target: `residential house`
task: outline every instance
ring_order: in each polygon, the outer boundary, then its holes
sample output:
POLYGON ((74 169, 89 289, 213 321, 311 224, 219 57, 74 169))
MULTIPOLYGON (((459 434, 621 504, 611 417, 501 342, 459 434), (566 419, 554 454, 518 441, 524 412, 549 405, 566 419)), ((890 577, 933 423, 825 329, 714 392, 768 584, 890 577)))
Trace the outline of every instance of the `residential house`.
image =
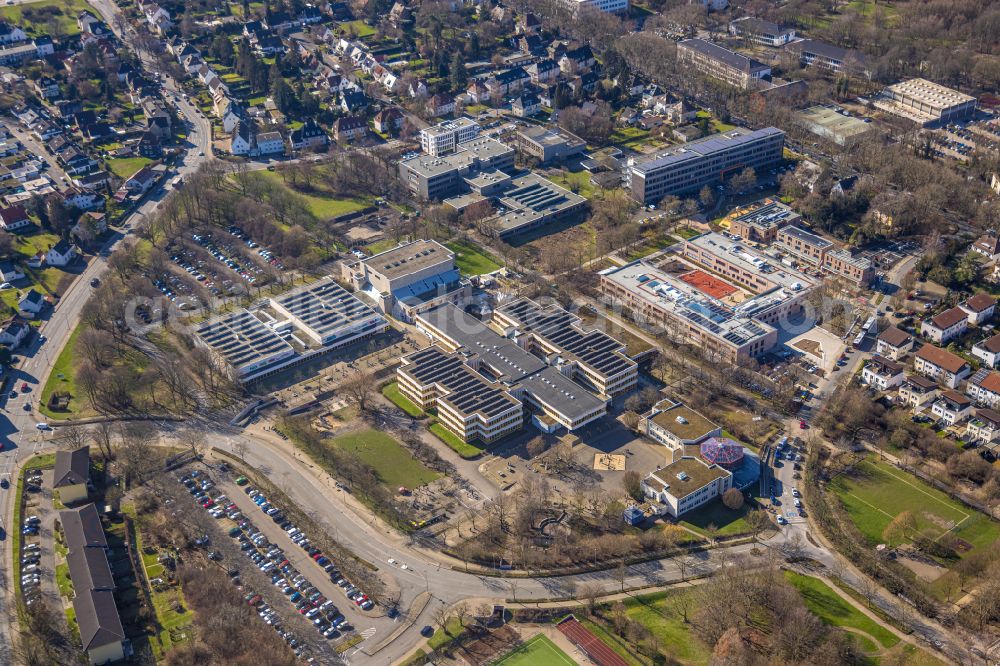
POLYGON ((39 96, 48 101, 58 99, 61 95, 61 93, 58 81, 48 76, 43 76, 32 82, 31 86, 39 96))
POLYGON ((110 29, 90 11, 84 10, 77 15, 77 25, 82 33, 96 37, 109 37, 111 33, 110 29))
POLYGON ((263 57, 269 57, 282 54, 285 50, 284 42, 276 35, 266 35, 257 39, 253 49, 263 57))
POLYGON ((82 102, 78 100, 57 100, 53 105, 58 116, 63 119, 67 119, 82 111, 83 107, 82 102))
POLYGON ((963 379, 970 374, 970 366, 964 359, 946 350, 930 344, 924 344, 916 354, 914 362, 915 370, 925 376, 938 381, 948 388, 956 388, 963 379))
POLYGON ((45 301, 41 293, 32 288, 27 291, 21 298, 18 303, 18 310, 21 315, 30 319, 40 314, 44 307, 45 301))
POLYGON ((345 113, 354 114, 364 111, 369 106, 369 101, 367 97, 363 92, 356 90, 342 92, 341 103, 341 107, 345 113))
POLYGON ((513 115, 522 118, 529 117, 541 112, 542 108, 540 99, 535 93, 524 92, 512 102, 511 108, 513 115))
POLYGON ((163 153, 163 149, 160 139, 152 132, 144 131, 134 145, 134 149, 140 156, 152 159, 157 159, 161 157, 163 153))
POLYGON ((494 74, 486 80, 485 85, 488 94, 490 98, 502 97, 522 90, 525 84, 530 81, 530 78, 524 69, 520 67, 514 67, 514 68, 494 74))
POLYGON ((477 104, 488 102, 490 98, 490 93, 486 86, 479 80, 474 80, 469 82, 466 91, 466 95, 470 102, 477 104))
POLYGON ((97 166, 97 162, 88 154, 74 147, 72 147, 62 152, 57 158, 57 160, 68 175, 76 175, 88 173, 97 166))
POLYGON ((0 23, 0 46, 8 46, 24 42, 28 40, 28 36, 22 28, 4 21, 0 23))
POLYGON ((944 390, 932 406, 931 413, 942 423, 948 426, 955 425, 963 421, 971 415, 973 407, 972 401, 967 397, 954 390, 944 390))
POLYGON ((274 131, 270 132, 266 132, 256 133, 255 140, 256 155, 262 156, 279 155, 284 153, 284 141, 280 132, 274 131))
POLYGON ((85 243, 91 241, 107 231, 107 219, 104 213, 89 211, 82 215, 70 231, 70 235, 79 241, 85 243))
POLYGON ((994 408, 1000 407, 1000 372, 984 369, 980 369, 969 381, 966 388, 967 395, 979 404, 994 408))
POLYGON ((1000 439, 1000 413, 991 409, 983 408, 975 410, 975 416, 969 420, 965 433, 965 440, 981 444, 989 444, 1000 439))
POLYGON ((83 190, 77 187, 72 187, 63 192, 63 203, 67 206, 83 210, 88 210, 103 207, 103 199, 93 192, 83 190))
POLYGON ((367 123, 363 118, 355 116, 338 117, 335 121, 333 128, 335 138, 339 142, 348 142, 365 136, 368 129, 367 123))
POLYGON ((88 493, 87 486, 90 480, 90 458, 88 445, 71 451, 59 449, 56 453, 53 480, 53 488, 59 492, 59 499, 63 504, 68 505, 87 500, 88 493))
POLYGON ((30 331, 30 326, 26 323, 16 318, 12 318, 0 327, 0 344, 4 345, 10 350, 16 350, 27 336, 30 331))
POLYGON ((560 69, 564 74, 577 74, 589 70, 597 63, 592 50, 588 44, 578 48, 566 51, 558 61, 560 69))
POLYGON ((40 35, 34 39, 32 43, 39 58, 47 58, 47 57, 55 54, 55 46, 52 37, 48 35, 40 35))
POLYGON ((24 207, 20 205, 0 209, 0 226, 6 231, 10 232, 27 227, 32 223, 24 207))
POLYGON ((0 281, 7 283, 12 283, 22 279, 26 276, 12 259, 6 259, 1 261, 0 262, 0 281))
POLYGON ((454 98, 448 95, 436 94, 429 98, 427 102, 426 107, 428 114, 434 117, 438 117, 448 115, 454 112, 456 106, 454 98))
POLYGON ((996 260, 1000 255, 1000 237, 993 234, 984 234, 971 246, 970 250, 983 256, 990 261, 996 260))
POLYGON ((972 355, 976 358, 982 361, 984 365, 990 368, 996 368, 1000 362, 1000 334, 996 334, 975 344, 972 348, 972 355))
POLYGON ((325 147, 329 144, 329 137, 325 131, 318 125, 314 119, 311 118, 306 120, 300 128, 291 131, 289 135, 289 144, 292 150, 307 150, 325 147))
POLYGON ((526 54, 535 55, 545 52, 546 43, 540 35, 535 34, 521 35, 517 40, 518 49, 526 54))
POLYGON ((561 72, 559 65, 553 60, 545 58, 528 65, 524 69, 528 73, 531 83, 538 85, 556 81, 561 72))
POLYGON ((373 121, 376 132, 392 135, 402 128, 404 117, 401 111, 395 107, 387 107, 378 112, 375 116, 373 121))
POLYGON ((125 181, 123 185, 124 189, 132 196, 140 196, 149 190, 158 180, 159 174, 148 165, 142 167, 125 181))
POLYGON ((77 253, 76 249, 72 244, 65 240, 60 240, 54 246, 50 248, 46 254, 46 263, 51 266, 64 267, 70 264, 76 259, 77 253))
POLYGON ((250 154, 253 148, 254 132, 253 124, 249 122, 237 121, 236 125, 232 131, 230 138, 230 143, 229 152, 235 156, 245 156, 250 154))
POLYGON ((967 314, 969 325, 979 325, 993 318, 996 306, 996 299, 981 291, 958 305, 960 309, 967 314))
POLYGON ((876 353, 884 357, 897 361, 908 353, 913 348, 914 338, 910 334, 894 326, 890 326, 880 333, 877 338, 876 353))
POLYGON ((231 134, 239 123, 246 121, 246 108, 240 104, 231 102, 227 104, 225 111, 220 115, 223 131, 227 134, 231 134))
POLYGON ((968 314, 959 307, 954 307, 922 322, 921 327, 921 334, 928 339, 937 344, 944 344, 951 340, 964 334, 968 328, 968 314))
POLYGON ((867 361, 862 372, 862 382, 881 391, 886 391, 894 387, 901 385, 904 379, 904 365, 885 357, 876 355, 867 361))
POLYGON ((73 183, 78 187, 87 190, 95 190, 105 186, 111 181, 111 175, 105 171, 97 171, 78 176, 73 179, 73 183))

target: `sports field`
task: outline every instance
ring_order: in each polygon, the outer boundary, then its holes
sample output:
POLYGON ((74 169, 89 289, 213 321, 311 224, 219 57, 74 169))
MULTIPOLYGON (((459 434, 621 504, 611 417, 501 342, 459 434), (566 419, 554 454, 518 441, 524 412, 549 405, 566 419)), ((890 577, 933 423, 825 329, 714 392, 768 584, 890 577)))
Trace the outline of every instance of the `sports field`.
POLYGON ((681 280, 694 287, 700 291, 718 300, 722 300, 739 290, 724 281, 700 270, 695 270, 680 276, 681 280))
POLYGON ((911 475, 888 464, 870 457, 856 465, 854 474, 839 476, 830 483, 830 489, 840 497, 855 525, 874 544, 882 543, 884 530, 898 514, 906 510, 913 513, 918 533, 926 531, 942 535, 949 531, 959 539, 959 553, 963 554, 973 549, 988 546, 1000 538, 1000 525, 979 512, 965 506, 911 475))
POLYGON ((575 666, 576 662, 544 635, 540 634, 521 645, 494 663, 493 666, 575 666))

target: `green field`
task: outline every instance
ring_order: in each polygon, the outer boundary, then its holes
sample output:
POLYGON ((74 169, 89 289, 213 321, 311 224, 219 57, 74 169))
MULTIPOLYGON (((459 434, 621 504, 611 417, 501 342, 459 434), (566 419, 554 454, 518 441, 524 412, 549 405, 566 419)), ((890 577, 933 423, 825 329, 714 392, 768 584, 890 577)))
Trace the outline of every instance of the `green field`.
POLYGON ((849 630, 856 629, 873 638, 886 648, 894 647, 900 640, 895 634, 880 625, 857 609, 821 580, 790 571, 784 571, 786 579, 799 591, 808 609, 827 624, 849 630))
POLYGON ((586 171, 573 172, 563 171, 551 172, 545 175, 555 183, 588 199, 593 197, 597 187, 590 182, 590 173, 586 171))
POLYGON ((521 645, 493 664, 493 666, 546 666, 573 665, 577 663, 543 634, 539 634, 521 645))
POLYGON ((502 266, 490 255, 481 249, 466 243, 454 241, 444 244, 456 254, 456 264, 462 275, 466 277, 488 273, 498 270, 502 266))
POLYGON ((151 159, 144 157, 132 157, 130 158, 122 158, 112 159, 107 161, 108 166, 113 173, 121 178, 126 179, 130 177, 143 167, 152 162, 151 159))
POLYGON ((321 220, 325 220, 362 209, 369 205, 364 199, 342 199, 327 195, 321 192, 317 192, 313 194, 304 194, 294 190, 286 185, 280 174, 269 171, 254 172, 257 177, 270 181, 285 188, 304 201, 312 215, 321 220))
POLYGON ((77 15, 82 11, 89 10, 99 17, 99 14, 84 0, 40 0, 40 1, 4 7, 0 8, 0 17, 23 28, 31 34, 49 34, 55 38, 62 36, 72 36, 80 33, 76 20, 77 15), (30 18, 25 18, 25 11, 27 11, 30 18))
POLYGON ((736 511, 731 510, 724 505, 721 500, 716 500, 685 514, 679 524, 708 537, 708 526, 715 525, 718 536, 733 536, 750 532, 745 517, 754 508, 746 502, 742 508, 736 511))
POLYGON ((426 415, 421 408, 415 404, 400 392, 397 381, 384 386, 381 392, 385 397, 411 417, 417 418, 421 418, 426 415))
POLYGON ((43 414, 54 419, 65 419, 79 416, 83 408, 77 392, 75 381, 75 344, 84 327, 78 325, 71 334, 66 344, 57 357, 40 395, 38 409, 43 414), (48 402, 54 391, 68 392, 71 397, 68 410, 64 412, 53 412, 47 408, 48 402))
POLYGON ((336 437, 332 440, 333 444, 342 450, 349 451, 375 470, 384 484, 393 489, 402 486, 409 488, 415 488, 431 482, 438 478, 440 474, 426 467, 416 459, 391 436, 375 430, 368 430, 336 437))
POLYGON ((345 22, 340 25, 345 31, 352 32, 359 38, 364 38, 375 34, 376 32, 375 28, 366 24, 361 20, 354 20, 356 21, 345 22))
POLYGON ((856 475, 840 474, 828 486, 841 500, 853 522, 872 544, 883 543, 883 531, 895 517, 904 510, 912 511, 919 532, 926 530, 943 534, 947 531, 973 548, 988 547, 1000 537, 1000 524, 952 499, 945 494, 914 477, 883 462, 868 458, 855 466, 856 475))
POLYGON ((684 588, 626 599, 624 603, 628 617, 642 624, 656 635, 660 640, 661 650, 668 656, 667 663, 678 662, 685 664, 707 664, 711 655, 710 648, 697 639, 693 623, 684 622, 683 616, 673 608, 674 604, 693 596, 697 593, 690 588, 684 588))
POLYGON ((431 432, 463 458, 474 458, 480 455, 485 449, 474 444, 465 442, 449 430, 439 423, 433 423, 428 428, 431 432))

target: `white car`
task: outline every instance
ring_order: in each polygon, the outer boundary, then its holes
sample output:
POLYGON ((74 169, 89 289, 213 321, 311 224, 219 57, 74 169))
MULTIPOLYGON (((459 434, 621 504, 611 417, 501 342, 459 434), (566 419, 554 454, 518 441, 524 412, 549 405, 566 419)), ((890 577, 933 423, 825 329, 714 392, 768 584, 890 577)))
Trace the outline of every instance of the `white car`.
POLYGON ((13 288, 13 284, 12 286, 9 282, 2 282, 4 283, 0 283, 0 290, 7 290, 13 288))
POLYGON ((51 430, 51 428, 48 423, 39 422, 41 423, 36 423, 36 428, 44 431, 51 430))
POLYGON ((783 515, 779 514, 776 517, 776 521, 779 525, 783 525, 787 524, 787 522, 783 515))

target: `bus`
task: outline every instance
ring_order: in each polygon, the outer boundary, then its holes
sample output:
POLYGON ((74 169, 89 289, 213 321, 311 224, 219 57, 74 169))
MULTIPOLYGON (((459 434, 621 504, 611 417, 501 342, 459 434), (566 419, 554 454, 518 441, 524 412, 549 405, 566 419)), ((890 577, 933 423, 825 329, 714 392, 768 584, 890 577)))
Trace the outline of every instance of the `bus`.
POLYGON ((184 183, 183 176, 179 176, 175 177, 171 182, 171 186, 175 189, 182 187, 184 183))

